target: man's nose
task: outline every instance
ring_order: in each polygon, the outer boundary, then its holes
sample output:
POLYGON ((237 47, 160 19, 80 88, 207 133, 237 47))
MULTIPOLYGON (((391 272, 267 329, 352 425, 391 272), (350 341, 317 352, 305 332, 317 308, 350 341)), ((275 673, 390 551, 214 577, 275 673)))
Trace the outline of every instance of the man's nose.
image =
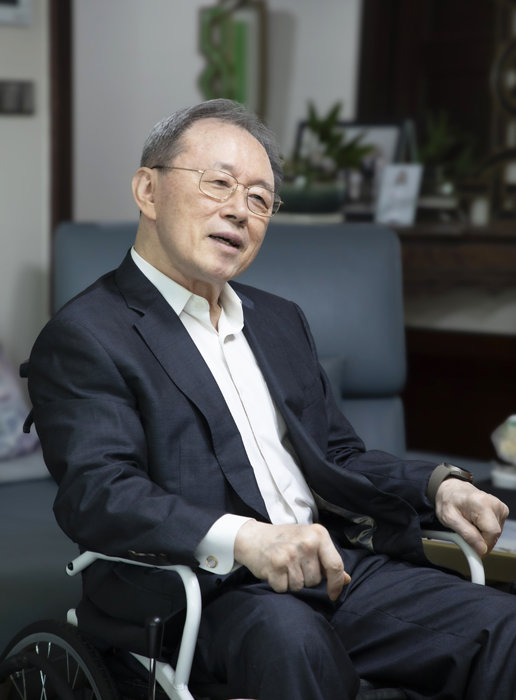
POLYGON ((238 183, 236 188, 231 197, 225 202, 227 215, 235 215, 239 220, 248 219, 249 211, 247 203, 247 189, 243 184, 238 183))

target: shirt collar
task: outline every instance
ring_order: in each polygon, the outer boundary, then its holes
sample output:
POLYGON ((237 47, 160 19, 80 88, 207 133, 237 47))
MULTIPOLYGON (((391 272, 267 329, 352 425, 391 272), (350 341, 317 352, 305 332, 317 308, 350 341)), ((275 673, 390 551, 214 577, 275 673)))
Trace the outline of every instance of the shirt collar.
MULTIPOLYGON (((140 270, 158 290, 173 309, 178 316, 183 312, 188 303, 187 312, 197 317, 197 313, 192 313, 192 309, 199 305, 189 304, 190 300, 202 299, 207 306, 207 301, 188 290, 164 274, 140 256, 132 246, 131 251, 131 258, 140 270)), ((227 282, 222 290, 219 300, 222 310, 223 322, 226 333, 235 333, 243 329, 243 313, 241 299, 227 282)))

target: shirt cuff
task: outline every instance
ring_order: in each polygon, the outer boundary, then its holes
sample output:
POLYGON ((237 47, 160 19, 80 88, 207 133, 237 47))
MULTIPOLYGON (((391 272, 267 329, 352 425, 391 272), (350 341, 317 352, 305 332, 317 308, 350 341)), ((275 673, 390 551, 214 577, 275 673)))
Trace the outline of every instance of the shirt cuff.
POLYGON ((238 530, 246 522, 252 518, 230 514, 225 514, 218 519, 211 527, 205 536, 200 542, 195 550, 194 554, 199 563, 200 568, 215 574, 227 574, 238 568, 241 565, 235 564, 234 557, 234 544, 238 530))

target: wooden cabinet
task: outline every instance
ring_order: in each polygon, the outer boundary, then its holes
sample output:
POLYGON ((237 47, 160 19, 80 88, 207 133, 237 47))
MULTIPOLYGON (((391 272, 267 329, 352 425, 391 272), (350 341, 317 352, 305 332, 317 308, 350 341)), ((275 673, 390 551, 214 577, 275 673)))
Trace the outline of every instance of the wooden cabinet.
MULTIPOLYGON (((404 394, 407 440, 409 448, 433 450, 441 453, 483 459, 495 458, 489 434, 509 415, 516 412, 516 335, 437 330, 426 328, 406 328, 408 375, 404 394)), ((428 299, 448 291, 469 288, 494 293, 516 287, 516 222, 503 222, 481 229, 453 226, 419 226, 398 231, 402 246, 405 299, 421 294, 428 299)))
POLYGON ((516 289, 516 221, 496 222, 485 228, 475 228, 456 224, 422 225, 411 228, 397 230, 402 246, 405 294, 409 295, 467 287, 483 289, 489 291, 498 291, 512 287, 516 289))

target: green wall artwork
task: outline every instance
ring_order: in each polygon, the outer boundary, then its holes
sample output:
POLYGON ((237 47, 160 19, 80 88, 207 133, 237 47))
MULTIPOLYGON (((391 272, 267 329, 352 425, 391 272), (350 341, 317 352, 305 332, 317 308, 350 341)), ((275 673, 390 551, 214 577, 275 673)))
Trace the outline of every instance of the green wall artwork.
POLYGON ((221 0, 216 5, 200 9, 200 51, 206 59, 206 66, 199 79, 199 84, 203 98, 208 99, 223 97, 235 100, 244 104, 263 118, 265 111, 266 66, 265 55, 266 33, 266 12, 264 0, 245 0, 235 1, 221 0))

